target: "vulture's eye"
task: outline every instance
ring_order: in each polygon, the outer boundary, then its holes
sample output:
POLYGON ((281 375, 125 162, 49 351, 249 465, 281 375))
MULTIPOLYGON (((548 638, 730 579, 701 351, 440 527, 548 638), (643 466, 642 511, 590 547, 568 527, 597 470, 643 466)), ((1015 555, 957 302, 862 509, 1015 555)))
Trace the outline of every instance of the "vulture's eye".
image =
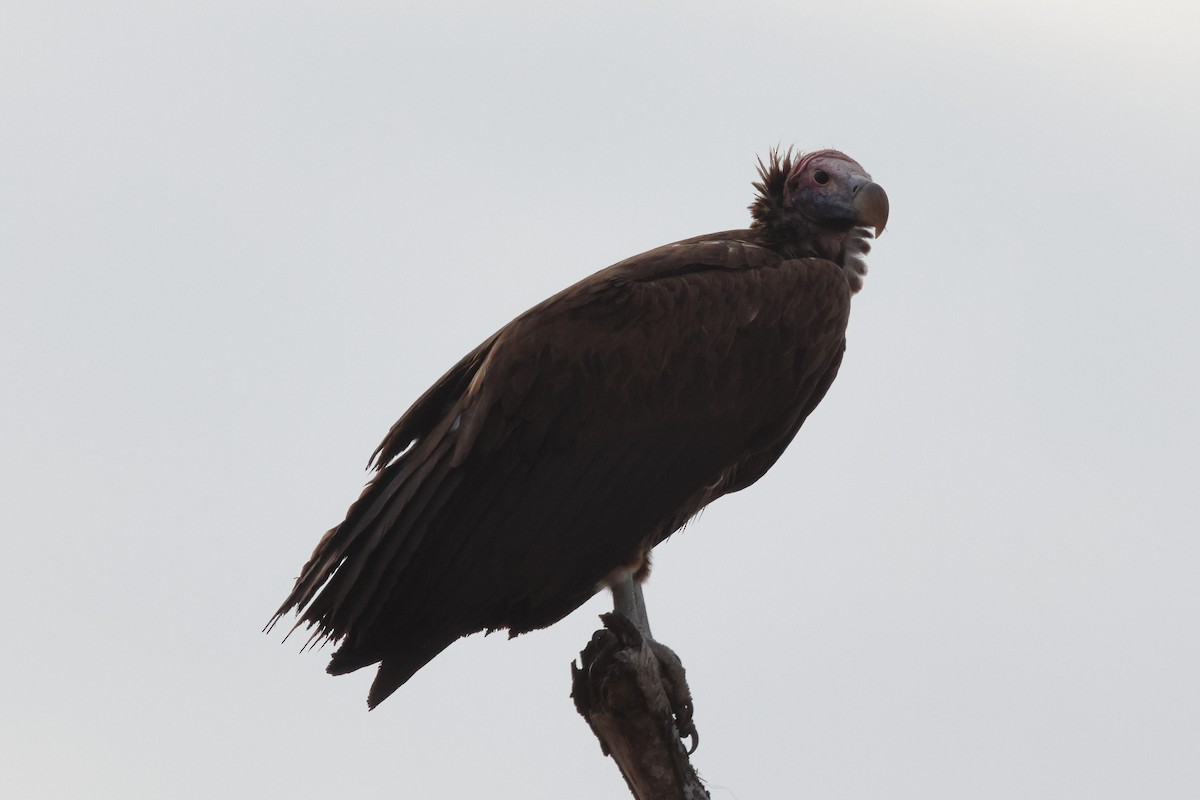
POLYGON ((813 172, 813 178, 816 183, 820 185, 824 185, 828 183, 830 179, 829 174, 823 170, 818 169, 813 172))

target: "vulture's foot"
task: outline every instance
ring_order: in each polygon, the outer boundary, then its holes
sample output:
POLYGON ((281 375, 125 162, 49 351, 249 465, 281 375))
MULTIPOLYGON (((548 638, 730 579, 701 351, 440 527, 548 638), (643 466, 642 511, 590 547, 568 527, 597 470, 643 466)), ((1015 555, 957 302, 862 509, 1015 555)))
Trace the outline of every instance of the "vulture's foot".
POLYGON ((693 717, 694 706, 682 663, 679 657, 666 645, 647 637, 645 641, 658 662, 665 692, 675 719, 675 724, 681 739, 691 739, 691 744, 688 750, 688 754, 695 753, 699 740, 693 717))

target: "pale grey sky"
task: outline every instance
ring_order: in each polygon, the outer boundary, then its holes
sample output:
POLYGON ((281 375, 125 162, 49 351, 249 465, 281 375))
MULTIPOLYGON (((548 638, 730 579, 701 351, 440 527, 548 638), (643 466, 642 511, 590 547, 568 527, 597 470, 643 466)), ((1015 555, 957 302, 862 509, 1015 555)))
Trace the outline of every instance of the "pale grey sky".
POLYGON ((889 191, 893 214, 851 318, 849 353, 838 382, 777 467, 753 489, 721 501, 659 550, 647 595, 657 635, 683 656, 696 697, 701 746, 694 760, 716 798, 1194 798, 1200 795, 1200 423, 1200 272, 1194 254, 1200 168, 1200 15, 1193 3, 957 3, 823 4, 744 2, 721 12, 686 3, 521 4, 283 3, 0 3, 0 347, 5 646, 0 663, 0 796, 17 798, 408 797, 614 798, 625 788, 569 701, 569 667, 609 603, 599 597, 552 629, 513 640, 475 637, 454 645, 375 712, 365 711, 369 671, 335 679, 324 674, 325 657, 259 633, 319 536, 358 494, 367 457, 397 415, 453 361, 524 308, 598 268, 666 241, 746 224, 756 157, 777 143, 845 149, 889 191))

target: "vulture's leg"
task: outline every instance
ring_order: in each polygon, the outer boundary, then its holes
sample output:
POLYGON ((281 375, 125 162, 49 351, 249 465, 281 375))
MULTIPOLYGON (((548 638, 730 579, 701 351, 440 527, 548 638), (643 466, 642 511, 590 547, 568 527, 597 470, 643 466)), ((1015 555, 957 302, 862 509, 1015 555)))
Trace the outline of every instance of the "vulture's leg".
POLYGON ((634 579, 632 574, 626 574, 623 578, 613 583, 611 589, 613 596, 615 611, 630 620, 648 640, 652 638, 644 596, 641 584, 634 579))
POLYGON ((636 626, 658 662, 665 690, 676 719, 676 726, 682 738, 692 738, 691 753, 698 744, 698 736, 693 719, 693 704, 681 659, 668 647, 652 638, 645 601, 641 585, 630 573, 611 584, 615 611, 629 620, 636 626))

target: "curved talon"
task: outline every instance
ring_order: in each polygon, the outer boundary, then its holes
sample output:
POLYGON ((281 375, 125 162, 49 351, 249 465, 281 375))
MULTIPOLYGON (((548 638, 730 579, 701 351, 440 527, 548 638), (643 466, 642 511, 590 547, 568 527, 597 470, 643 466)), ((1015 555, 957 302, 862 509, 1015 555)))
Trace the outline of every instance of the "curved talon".
POLYGON ((699 742, 699 737, 698 732, 691 720, 681 725, 677 718, 676 726, 681 740, 690 739, 691 743, 687 750, 689 756, 697 750, 699 742))
POLYGON ((688 749, 688 755, 694 754, 699 745, 699 735, 694 723, 693 714, 694 708, 690 701, 680 707, 672 707, 675 714, 675 724, 681 740, 690 739, 691 743, 688 749))
POLYGON ((653 639, 645 639, 659 664, 660 672, 680 739, 692 739, 688 754, 694 753, 698 746, 699 738, 694 722, 694 706, 681 660, 669 647, 653 639))

